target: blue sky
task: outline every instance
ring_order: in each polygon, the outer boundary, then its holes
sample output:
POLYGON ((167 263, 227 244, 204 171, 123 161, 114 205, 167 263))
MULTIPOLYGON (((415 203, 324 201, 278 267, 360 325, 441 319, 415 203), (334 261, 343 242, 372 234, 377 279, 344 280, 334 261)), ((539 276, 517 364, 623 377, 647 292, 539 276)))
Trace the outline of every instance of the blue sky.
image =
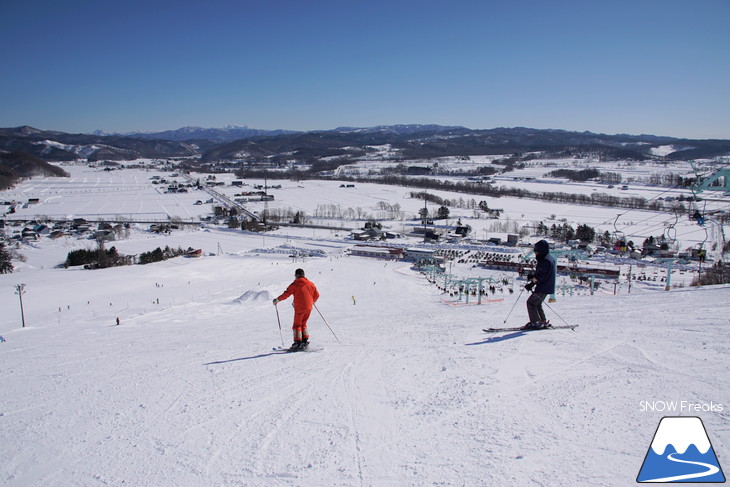
POLYGON ((212 127, 243 123, 256 128, 305 130, 401 123, 432 123, 480 128, 519 126, 613 133, 650 134, 695 138, 730 138, 730 2, 726 0, 583 0, 379 1, 258 0, 224 1, 3 0, 0 11, 0 127, 26 125, 69 132, 163 130, 189 125, 212 127))

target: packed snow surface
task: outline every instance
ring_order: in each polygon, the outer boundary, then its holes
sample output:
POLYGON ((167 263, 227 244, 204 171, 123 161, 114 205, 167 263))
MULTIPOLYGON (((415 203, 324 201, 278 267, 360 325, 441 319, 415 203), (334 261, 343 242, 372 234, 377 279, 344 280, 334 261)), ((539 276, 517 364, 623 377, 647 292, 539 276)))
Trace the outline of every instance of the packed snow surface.
MULTIPOLYGON (((344 256, 333 248, 327 257, 293 261, 284 255, 251 253, 262 237, 241 235, 225 242, 226 254, 104 270, 35 268, 0 277, 0 334, 7 340, 0 344, 0 484, 13 487, 122 485, 149 486, 268 486, 575 485, 610 486, 633 484, 659 421, 666 412, 641 410, 640 401, 682 401, 728 404, 729 288, 725 286, 627 294, 561 297, 547 311, 552 322, 578 324, 578 329, 485 334, 482 327, 502 325, 514 302, 518 302, 506 326, 525 322, 524 293, 502 294, 503 300, 477 306, 446 306, 436 288, 406 264, 344 256), (301 266, 323 295, 309 321, 314 351, 288 355, 271 349, 281 345, 277 315, 270 299, 284 290, 301 266), (18 298, 12 285, 26 283, 24 298, 26 328, 21 328, 18 298)), ((701 414, 721 463, 730 451, 728 409, 701 414)), ((290 345, 291 299, 278 304, 285 345, 290 345)))

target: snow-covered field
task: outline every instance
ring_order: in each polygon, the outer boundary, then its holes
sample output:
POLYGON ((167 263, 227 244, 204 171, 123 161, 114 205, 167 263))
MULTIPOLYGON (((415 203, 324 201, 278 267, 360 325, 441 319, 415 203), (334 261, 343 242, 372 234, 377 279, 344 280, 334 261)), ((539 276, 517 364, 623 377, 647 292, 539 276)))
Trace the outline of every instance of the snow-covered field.
POLYGON ((41 203, 18 209, 14 217, 87 218, 95 217, 108 218, 123 218, 135 220, 165 220, 169 217, 176 217, 188 221, 210 213, 210 205, 195 205, 196 200, 207 197, 204 193, 193 192, 187 193, 165 194, 166 185, 154 185, 150 178, 154 176, 164 177, 172 181, 185 182, 183 178, 168 178, 169 173, 163 173, 141 169, 130 169, 111 171, 75 165, 77 166, 61 166, 72 175, 68 178, 32 178, 21 183, 11 190, 0 192, 4 201, 17 201, 23 203, 32 198, 38 198, 41 203))
MULTIPOLYGON (((155 264, 91 271, 55 268, 71 249, 92 244, 68 238, 41 241, 20 249, 27 259, 14 274, 0 275, 0 396, 0 486, 280 486, 420 486, 424 485, 619 486, 633 484, 661 417, 680 414, 701 417, 721 465, 730 464, 730 379, 727 374, 730 345, 730 285, 664 291, 637 285, 630 293, 562 296, 545 311, 554 323, 578 324, 578 329, 485 334, 484 326, 520 325, 526 321, 525 296, 515 282, 515 293, 479 306, 448 306, 441 301, 443 294, 407 264, 345 256, 346 241, 333 230, 281 229, 275 234, 251 234, 204 227, 160 236, 134 229, 128 240, 113 242, 121 253, 137 253, 165 245, 202 248, 205 256, 195 259, 178 258, 155 264), (323 295, 317 305, 334 334, 316 311, 311 317, 312 351, 298 354, 278 354, 271 349, 282 344, 273 299, 291 282, 296 267, 302 267, 323 295), (324 251, 325 256, 296 260, 279 251, 282 244, 324 251), (647 409, 646 402, 685 401, 676 412, 647 409), (24 306, 27 328, 21 328, 19 301, 13 286, 25 283, 24 306)), ((368 184, 342 190, 332 182, 283 182, 275 203, 311 209, 324 202, 373 210, 377 201, 401 202, 405 211, 415 211, 423 203, 404 197, 409 190, 368 184)), ((500 199, 499 204, 517 220, 555 213, 606 220, 618 210, 549 206, 541 202, 500 199)), ((84 199, 57 198, 58 213, 74 213, 87 201, 86 211, 117 214, 110 191, 90 194, 86 184, 84 199)), ((202 194, 172 195, 148 193, 148 180, 139 175, 139 189, 129 190, 138 199, 191 206, 202 194)), ((290 343, 291 306, 289 300, 278 305, 285 345, 290 343)), ((125 178, 127 187, 133 186, 132 170, 111 173, 125 178)), ((156 212, 156 203, 127 211, 156 212)), ((636 221, 650 217, 648 212, 637 212, 636 221)))
MULTIPOLYGON (((108 172, 81 166, 62 166, 71 174, 71 178, 33 178, 8 191, 0 192, 0 200, 23 202, 36 197, 41 202, 17 210, 10 218, 50 217, 55 218, 102 218, 137 221, 157 221, 172 218, 193 223, 212 213, 212 204, 195 205, 197 201, 207 202, 212 197, 204 191, 191 190, 187 193, 165 194, 166 185, 153 185, 150 178, 161 175, 170 181, 187 182, 183 177, 170 178, 170 173, 135 169, 108 172)), ((712 246, 722 240, 717 225, 698 226, 688 215, 620 208, 573 205, 518 198, 489 198, 445 191, 429 191, 434 195, 455 201, 486 200, 490 208, 504 210, 502 220, 507 219, 519 226, 542 222, 547 225, 568 223, 574 227, 581 224, 593 225, 597 233, 621 233, 638 244, 649 236, 674 238, 681 251, 704 242, 712 254, 712 246)), ((362 225, 367 218, 376 218, 395 232, 408 232, 423 205, 423 200, 411 198, 409 193, 421 190, 375 184, 359 183, 353 188, 345 188, 340 181, 308 181, 268 180, 269 186, 282 186, 268 191, 276 198, 266 205, 272 211, 282 210, 303 211, 316 223, 347 228, 362 225), (335 207, 338 213, 355 215, 360 221, 344 218, 312 218, 324 207, 335 207), (383 211, 383 205, 399 205, 399 212, 383 211)), ((458 217, 473 227, 476 238, 505 237, 506 232, 490 230, 495 222, 480 212, 465 208, 451 207, 451 219, 442 223, 454 223, 458 217)), ((579 184, 564 184, 506 180, 498 182, 538 191, 557 191, 571 193, 605 192, 597 183, 579 184)), ((229 184, 237 178, 231 174, 217 174, 217 180, 227 185, 214 190, 231 198, 243 191, 253 191, 255 186, 264 184, 264 180, 245 180, 245 187, 234 187, 229 184)), ((681 191, 649 186, 635 186, 628 191, 614 190, 618 196, 640 196, 649 199, 671 195, 677 196, 681 191)), ((703 211, 726 210, 730 205, 730 198, 718 193, 707 192, 703 211)), ((266 208, 263 202, 246 203, 251 212, 261 213, 266 208)), ((429 203, 429 211, 435 213, 439 206, 429 203)), ((205 179, 204 175, 192 174, 193 179, 205 179)), ((315 236, 324 236, 320 230, 315 236)), ((685 189, 682 194, 692 195, 685 189)))

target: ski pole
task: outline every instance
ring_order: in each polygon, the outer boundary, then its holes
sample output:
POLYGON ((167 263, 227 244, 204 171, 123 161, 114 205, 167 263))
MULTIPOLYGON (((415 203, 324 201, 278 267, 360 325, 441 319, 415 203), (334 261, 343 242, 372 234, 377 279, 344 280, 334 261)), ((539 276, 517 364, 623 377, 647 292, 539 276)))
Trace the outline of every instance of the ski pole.
POLYGON ((333 335, 336 339, 339 345, 340 344, 342 343, 340 341, 332 329, 329 324, 315 304, 314 303, 314 307, 317 311, 333 335))
POLYGON ((512 313, 523 292, 524 292, 524 287, 523 287, 511 309, 507 316, 503 322, 503 324, 506 324, 507 320, 512 313))
POLYGON ((559 318, 563 321, 566 325, 571 326, 568 322, 559 315, 547 302, 542 303, 544 304, 559 318))
POLYGON ((280 333, 280 337, 282 346, 283 349, 284 345, 283 336, 282 332, 281 323, 278 311, 278 306, 276 305, 274 305, 275 307, 278 325, 280 333))

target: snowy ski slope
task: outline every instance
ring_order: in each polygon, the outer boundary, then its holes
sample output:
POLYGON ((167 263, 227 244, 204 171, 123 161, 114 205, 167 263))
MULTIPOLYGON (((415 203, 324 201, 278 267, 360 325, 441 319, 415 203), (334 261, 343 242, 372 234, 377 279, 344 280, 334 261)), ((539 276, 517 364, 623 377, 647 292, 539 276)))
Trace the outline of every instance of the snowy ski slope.
MULTIPOLYGON (((109 243, 126 255, 166 246, 203 249, 203 257, 95 271, 56 268, 72 249, 95 246, 92 240, 44 239, 20 248, 28 262, 15 261, 17 272, 0 276, 0 408, 0 485, 9 487, 122 486, 494 486, 621 486, 633 484, 661 416, 701 415, 721 464, 730 464, 730 380, 727 373, 730 348, 730 285, 660 291, 661 283, 636 283, 629 295, 624 285, 618 294, 560 296, 546 313, 554 323, 580 324, 576 331, 483 334, 483 327, 525 323, 525 294, 507 292, 480 306, 448 306, 441 293, 407 264, 347 256, 343 231, 288 228, 262 235, 211 227, 179 230, 169 235, 153 234, 134 227, 127 239, 109 243), (311 318, 312 352, 279 354, 271 349, 282 344, 272 300, 291 282, 296 268, 302 266, 323 295, 317 305, 342 343, 338 342, 315 311, 311 318), (647 402, 664 404, 670 400, 702 405, 699 411, 646 409, 647 402), (323 251, 325 256, 293 260, 282 245, 323 251), (21 328, 19 302, 13 286, 25 283, 24 306, 27 328, 21 328), (721 411, 701 409, 712 403, 725 406, 721 411)), ((203 193, 160 194, 144 171, 94 172, 77 167, 70 180, 32 179, 2 198, 41 197, 41 204, 18 211, 21 215, 162 214, 195 220, 211 208, 193 204, 203 193)), ((331 182, 286 183, 271 208, 292 206, 312 212, 318 204, 341 204, 375 212, 378 201, 398 202, 410 214, 423 203, 405 197, 409 189, 360 184, 345 190, 331 182)), ((574 207, 504 198, 498 202, 512 218, 524 224, 554 213, 574 221, 611 225, 617 209, 574 207)), ((659 233, 666 215, 635 211, 618 224, 659 233)), ((279 304, 285 346, 289 344, 292 310, 289 301, 279 304)), ((690 245, 705 238, 694 223, 681 222, 679 233, 690 245)), ((463 264, 457 271, 471 276, 481 272, 463 264)), ((488 221, 471 220, 482 237, 488 221)))
MULTIPOLYGON (((662 412, 640 412, 641 400, 682 400, 728 404, 728 287, 563 298, 550 306, 567 321, 580 324, 579 330, 486 335, 480 329, 486 325, 501 325, 517 294, 498 303, 456 308, 442 304, 434 287, 403 264, 340 256, 338 249, 328 257, 295 262, 283 255, 232 254, 97 271, 47 269, 0 276, 2 316, 0 331, 7 341, 0 344, 0 430, 0 482, 6 486, 129 485, 314 485, 626 485, 633 482, 662 412), (281 341, 271 298, 285 288, 300 265, 323 294, 318 306, 343 343, 339 345, 317 314, 310 319, 314 352, 292 354, 271 353, 281 341), (17 297, 8 291, 21 275, 26 285, 26 329, 19 328, 17 297)), ((730 445, 727 411, 702 415, 720 458, 730 445)), ((279 305, 287 345, 292 311, 286 301, 279 305)), ((524 295, 509 322, 524 320, 524 295)))

